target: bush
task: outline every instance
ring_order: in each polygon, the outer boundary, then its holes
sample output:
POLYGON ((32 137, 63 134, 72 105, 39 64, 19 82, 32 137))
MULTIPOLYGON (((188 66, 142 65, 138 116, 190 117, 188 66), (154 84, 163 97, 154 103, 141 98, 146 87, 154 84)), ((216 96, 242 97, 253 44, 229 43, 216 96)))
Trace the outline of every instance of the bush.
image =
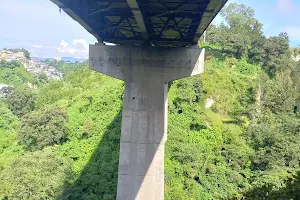
POLYGON ((27 89, 20 90, 22 89, 17 89, 10 93, 7 97, 7 102, 11 111, 17 116, 21 117, 22 116, 34 110, 35 106, 35 96, 31 90, 27 89))
POLYGON ((1 60, 0 63, 0 68, 7 68, 14 69, 20 67, 22 65, 20 61, 18 61, 14 60, 10 62, 3 60, 1 60))
POLYGON ((28 153, 13 161, 7 168, 0 172, 0 199, 11 200, 52 200, 56 199, 61 193, 66 182, 72 178, 72 174, 69 163, 65 160, 56 156, 54 152, 50 152, 36 151, 38 152, 28 153))
POLYGON ((21 125, 19 135, 19 143, 25 145, 29 150, 33 151, 38 149, 42 149, 46 146, 63 143, 66 139, 68 131, 68 129, 65 124, 67 120, 67 116, 66 112, 60 109, 56 108, 46 109, 33 112, 24 116, 21 121, 21 125))
POLYGON ((14 115, 13 114, 7 107, 8 106, 0 102, 0 129, 5 130, 15 129, 17 127, 18 123, 18 118, 14 115))

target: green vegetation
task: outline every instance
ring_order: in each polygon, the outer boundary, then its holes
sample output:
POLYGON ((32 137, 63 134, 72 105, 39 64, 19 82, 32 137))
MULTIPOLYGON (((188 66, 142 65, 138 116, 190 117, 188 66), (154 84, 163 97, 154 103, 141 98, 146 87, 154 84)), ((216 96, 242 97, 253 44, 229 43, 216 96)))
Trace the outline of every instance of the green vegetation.
POLYGON ((29 82, 33 83, 35 79, 34 80, 34 76, 27 72, 21 62, 15 61, 7 62, 3 60, 1 60, 0 63, 0 83, 1 83, 18 86, 22 85, 25 83, 29 82))
POLYGON ((6 199, 31 200, 42 200, 55 199, 64 186, 64 183, 67 182, 70 177, 72 177, 72 172, 70 168, 70 164, 62 158, 57 157, 56 154, 50 151, 42 152, 44 151, 35 151, 37 152, 27 153, 14 160, 8 167, 0 172, 0 198, 6 199))
POLYGON ((8 94, 7 100, 7 104, 10 109, 14 115, 20 117, 34 110, 35 106, 35 97, 34 92, 27 88, 19 88, 12 91, 12 92, 8 94))
POLYGON ((66 141, 67 136, 68 132, 68 129, 65 124, 67 120, 67 116, 65 112, 59 109, 46 109, 44 110, 39 110, 28 114, 22 117, 21 122, 19 133, 19 143, 24 145, 31 151, 39 149, 43 149, 44 147, 56 144, 61 144, 66 141))
POLYGON ((46 61, 49 65, 54 67, 59 71, 66 75, 67 75, 73 72, 77 69, 78 69, 83 66, 87 64, 87 62, 82 62, 84 63, 77 62, 73 63, 61 61, 46 61))
MULTIPOLYGON (((207 33, 207 42, 198 44, 207 48, 205 73, 200 76, 191 77, 170 83, 169 92, 169 105, 168 138, 165 151, 165 200, 195 199, 204 200, 227 199, 247 199, 251 200, 264 199, 283 199, 300 200, 300 116, 299 111, 300 89, 300 62, 292 61, 288 41, 288 36, 284 33, 274 37, 266 38, 262 33, 262 25, 254 17, 254 10, 243 5, 231 4, 221 12, 226 23, 210 26, 207 33), (215 101, 210 108, 205 108, 206 100, 215 101)), ((8 83, 14 85, 13 91, 0 101, 0 200, 28 199, 67 200, 114 200, 116 195, 121 117, 124 83, 88 69, 85 63, 74 63, 55 62, 56 67, 67 74, 63 81, 40 81, 37 89, 26 88, 25 83, 30 80, 34 82, 35 78, 23 71, 22 64, 0 62, 0 83, 8 83), (2 76, 9 73, 14 76, 2 76)))

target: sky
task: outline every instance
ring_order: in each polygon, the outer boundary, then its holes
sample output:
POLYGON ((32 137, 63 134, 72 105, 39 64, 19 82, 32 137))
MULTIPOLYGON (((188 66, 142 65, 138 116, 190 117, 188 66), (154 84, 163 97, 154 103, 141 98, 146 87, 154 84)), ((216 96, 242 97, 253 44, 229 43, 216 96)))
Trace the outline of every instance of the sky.
MULTIPOLYGON (((88 58, 88 44, 96 42, 95 38, 76 22, 63 12, 59 12, 59 8, 49 0, 1 0, 0 13, 0 49, 5 48, 24 48, 30 51, 32 56, 37 57, 54 57, 56 56, 65 57, 88 58)), ((231 2, 241 3, 251 7, 255 10, 255 18, 259 20, 264 26, 264 32, 266 36, 272 36, 277 35, 281 32, 287 32, 290 37, 290 46, 296 46, 300 45, 300 0, 229 0, 231 2)), ((215 23, 219 23, 222 20, 220 16, 215 19, 215 23)))

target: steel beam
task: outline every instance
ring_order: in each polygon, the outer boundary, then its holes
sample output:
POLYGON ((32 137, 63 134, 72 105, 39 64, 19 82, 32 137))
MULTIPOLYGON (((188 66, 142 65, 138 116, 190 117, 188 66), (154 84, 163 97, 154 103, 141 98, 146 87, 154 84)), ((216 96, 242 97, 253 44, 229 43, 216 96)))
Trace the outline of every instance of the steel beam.
POLYGON ((148 33, 145 25, 142 13, 136 0, 126 0, 130 8, 131 8, 137 23, 141 32, 142 36, 145 41, 148 41, 149 39, 148 33))

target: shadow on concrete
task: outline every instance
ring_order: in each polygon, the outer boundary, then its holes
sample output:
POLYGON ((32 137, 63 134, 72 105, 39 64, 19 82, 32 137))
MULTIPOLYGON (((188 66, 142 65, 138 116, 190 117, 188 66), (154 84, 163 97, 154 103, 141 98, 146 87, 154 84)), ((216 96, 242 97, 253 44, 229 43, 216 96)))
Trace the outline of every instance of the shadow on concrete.
POLYGON ((138 199, 142 200, 147 199, 163 199, 164 193, 164 142, 166 138, 166 134, 167 90, 168 89, 166 84, 162 82, 148 81, 136 83, 128 82, 125 85, 122 129, 119 171, 118 190, 117 199, 125 199, 129 200, 138 199))
POLYGON ((286 183, 286 187, 278 190, 277 191, 272 189, 272 186, 268 187, 256 188, 254 188, 245 194, 244 194, 242 199, 240 200, 300 200, 300 172, 298 172, 294 179, 289 179, 286 183))
POLYGON ((58 199, 63 200, 115 200, 117 192, 118 172, 119 153, 120 145, 121 121, 121 110, 118 114, 106 129, 106 131, 94 152, 90 160, 86 166, 85 166, 80 175, 75 182, 71 185, 66 185, 62 194, 58 199))

